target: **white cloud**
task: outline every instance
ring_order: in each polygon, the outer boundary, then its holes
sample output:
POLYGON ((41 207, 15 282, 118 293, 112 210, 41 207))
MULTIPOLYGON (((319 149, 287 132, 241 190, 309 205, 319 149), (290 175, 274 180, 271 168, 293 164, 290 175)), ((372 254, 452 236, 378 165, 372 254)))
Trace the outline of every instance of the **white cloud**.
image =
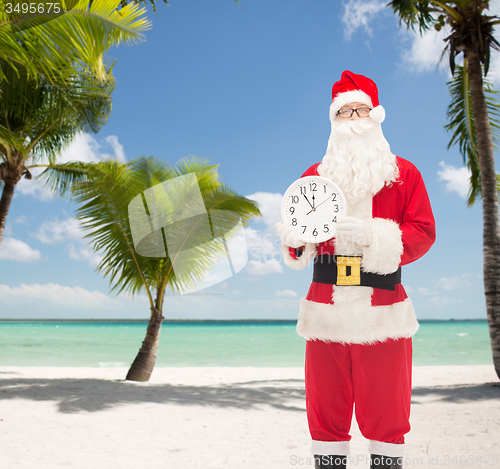
POLYGON ((72 244, 68 244, 67 246, 69 250, 69 257, 74 260, 80 261, 84 261, 88 262, 91 266, 95 267, 102 261, 102 257, 91 249, 84 247, 76 247, 72 244))
POLYGON ((20 297, 24 300, 33 301, 71 308, 82 309, 106 309, 110 308, 115 309, 122 309, 123 305, 120 301, 110 298, 102 293, 97 291, 89 291, 77 286, 75 287, 69 287, 50 283, 45 285, 35 284, 28 285, 22 284, 18 287, 10 287, 6 285, 0 285, 0 298, 3 302, 12 300, 18 302, 20 297))
POLYGON ((184 319, 284 319, 296 319, 299 309, 299 302, 298 298, 285 297, 275 297, 268 299, 261 299, 257 298, 247 299, 230 295, 212 295, 208 301, 202 290, 199 294, 194 294, 182 296, 166 296, 164 303, 164 311, 169 311, 169 317, 184 319))
POLYGON ((274 259, 264 261, 250 261, 249 262, 246 268, 247 273, 251 275, 257 276, 261 276, 273 273, 283 273, 283 269, 282 265, 279 261, 274 259))
POLYGON ((39 250, 33 249, 27 244, 25 242, 12 238, 8 237, 4 237, 2 243, 0 247, 0 260, 10 260, 18 262, 34 262, 42 260, 41 254, 39 250))
POLYGON ((458 275, 454 277, 450 278, 443 277, 436 282, 437 285, 445 290, 456 290, 463 289, 468 287, 472 284, 469 278, 469 274, 463 274, 460 276, 458 275))
POLYGON ((426 295, 433 295, 436 293, 428 289, 423 287, 418 287, 417 291, 419 294, 426 295))
MULTIPOLYGON (((438 32, 433 28, 421 35, 417 29, 416 31, 408 30, 402 28, 401 32, 406 41, 410 42, 410 47, 402 52, 402 66, 413 71, 434 71, 438 69, 444 70, 449 77, 451 77, 451 73, 449 69, 448 51, 442 57, 442 53, 446 46, 444 39, 451 33, 451 29, 447 24, 438 32)), ((496 85, 500 84, 500 55, 496 50, 491 50, 491 60, 488 78, 496 85)), ((489 12, 494 15, 500 15, 500 0, 490 0, 489 5, 489 12)), ((494 33, 494 37, 500 41, 500 30, 495 28, 494 33)), ((457 58, 457 63, 461 64, 463 61, 463 56, 461 53, 457 58)))
POLYGON ((450 304, 457 303, 463 303, 462 299, 458 298, 449 298, 440 296, 436 296, 430 299, 429 300, 429 304, 433 306, 433 307, 437 307, 441 308, 449 306, 450 304))
POLYGON ((381 11, 385 10, 387 3, 386 1, 374 0, 347 0, 343 5, 343 14, 341 20, 344 25, 344 32, 346 39, 350 39, 353 33, 357 31, 359 28, 363 28, 366 34, 371 35, 372 31, 369 24, 381 11))
POLYGON ((66 247, 69 254, 70 259, 74 260, 87 262, 91 267, 96 267, 102 259, 100 255, 92 250, 88 245, 88 241, 84 237, 84 232, 80 225, 80 222, 74 218, 69 218, 62 220, 56 219, 42 223, 38 230, 32 235, 44 244, 66 243, 66 247), (76 245, 68 241, 76 242, 80 245, 76 245))
POLYGON ((273 226, 281 220, 281 206, 283 195, 279 193, 274 193, 258 192, 245 197, 258 202, 262 217, 258 217, 253 220, 256 222, 262 222, 268 226, 273 226))
MULTIPOLYGON (((43 187, 36 179, 29 180, 22 178, 16 186, 15 191, 15 196, 19 193, 25 196, 29 195, 35 198, 40 201, 49 201, 55 198, 51 192, 43 187)), ((40 168, 35 168, 30 170, 31 173, 34 178, 44 170, 40 168)))
POLYGON ((294 298, 298 296, 298 293, 292 290, 281 290, 283 291, 278 291, 276 292, 276 296, 281 297, 289 297, 294 298))
POLYGON ((74 240, 83 241, 84 233, 80 226, 80 222, 74 218, 69 218, 60 221, 57 217, 54 221, 44 222, 34 234, 35 237, 44 244, 53 244, 66 241, 67 240, 74 240))
POLYGON ((79 161, 86 162, 97 162, 103 159, 118 159, 118 161, 125 162, 126 158, 123 147, 118 141, 118 137, 114 135, 107 136, 101 143, 97 140, 91 134, 79 133, 75 137, 72 143, 60 154, 59 162, 79 161))
POLYGON ((33 216, 27 217, 29 216, 22 215, 12 220, 13 219, 8 219, 4 230, 4 236, 8 237, 12 237, 14 232, 13 227, 17 225, 21 225, 29 223, 30 219, 34 218, 33 216))
POLYGON ((500 0, 490 0, 489 2, 489 6, 488 11, 494 15, 500 16, 500 0))
POLYGON ((265 228, 261 231, 250 227, 245 228, 246 241, 249 251, 248 257, 249 261, 245 271, 250 275, 255 276, 261 276, 274 273, 284 273, 282 262, 281 243, 274 225, 281 220, 281 206, 283 195, 279 193, 258 192, 245 197, 259 202, 259 206, 262 216, 253 220, 253 223, 264 224, 265 228))
POLYGON ((467 167, 456 168, 450 165, 445 164, 443 160, 438 164, 442 169, 438 171, 439 180, 446 182, 446 190, 449 192, 454 192, 458 193, 461 197, 466 198, 469 190, 469 184, 470 172, 467 167))
POLYGON ((268 226, 264 231, 256 230, 250 227, 245 228, 246 241, 248 249, 248 263, 246 267, 246 271, 249 275, 260 276, 275 273, 283 273, 281 245, 278 235, 274 226, 268 226))
MULTIPOLYGON (((401 53, 401 66, 408 70, 420 72, 431 72, 437 69, 443 70, 451 78, 447 52, 443 55, 446 44, 444 40, 451 32, 451 28, 446 24, 439 32, 432 28, 421 35, 417 26, 416 31, 406 29, 406 25, 400 25, 399 29, 403 44, 407 45, 401 53)), ((372 35, 371 25, 381 13, 393 14, 392 10, 386 7, 387 2, 376 0, 345 0, 343 4, 343 12, 341 20, 344 26, 344 34, 347 41, 360 29, 364 29, 364 34, 372 35)), ((495 85, 500 84, 500 53, 492 49, 490 69, 488 77, 495 85)), ((489 0, 489 12, 494 15, 500 16, 500 0, 489 0)), ((500 41, 500 28, 495 28, 494 33, 495 38, 500 41)), ((461 53, 457 58, 457 63, 462 63, 463 59, 461 53)))
MULTIPOLYGON (((409 45, 401 52, 402 66, 413 71, 432 71, 438 68, 446 70, 448 67, 447 54, 443 58, 442 53, 446 45, 443 39, 450 33, 450 29, 447 25, 438 32, 433 28, 421 35, 419 31, 407 30, 403 24, 398 30, 402 39, 402 43, 409 45)), ((344 25, 344 35, 347 40, 360 29, 364 29, 364 34, 371 36, 373 31, 370 26, 380 14, 387 13, 388 15, 393 13, 391 9, 387 7, 387 2, 376 0, 347 0, 343 6, 342 22, 344 25)))
POLYGON ((110 155, 111 158, 115 158, 119 161, 121 162, 125 162, 127 161, 123 145, 119 143, 118 138, 118 137, 114 135, 110 135, 105 138, 105 142, 110 146, 113 151, 113 155, 110 155))
POLYGON ((445 27, 440 31, 432 29, 421 35, 418 30, 403 30, 402 34, 405 39, 411 43, 410 48, 403 51, 402 54, 403 66, 413 71, 433 71, 439 68, 445 70, 449 69, 447 52, 443 57, 442 54, 446 45, 444 39, 450 32, 449 28, 445 27))
POLYGON ((23 224, 27 223, 30 218, 33 218, 33 216, 29 217, 24 215, 22 215, 18 217, 12 222, 15 224, 23 224))

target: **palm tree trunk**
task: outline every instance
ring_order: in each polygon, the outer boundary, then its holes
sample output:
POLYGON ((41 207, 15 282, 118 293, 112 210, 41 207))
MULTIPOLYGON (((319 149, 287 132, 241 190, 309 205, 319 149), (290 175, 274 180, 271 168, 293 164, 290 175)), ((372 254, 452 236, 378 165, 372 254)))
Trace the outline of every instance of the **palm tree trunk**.
POLYGON ((163 317, 162 314, 162 308, 163 298, 158 290, 155 306, 151 308, 152 314, 147 329, 146 336, 139 351, 126 376, 126 380, 145 382, 149 380, 155 365, 160 334, 163 317))
POLYGON ((4 185, 1 198, 0 199, 0 247, 2 242, 6 221, 14 193, 15 185, 16 183, 9 178, 4 179, 4 185))
POLYGON ((471 47, 465 50, 468 67, 471 99, 475 123, 481 183, 483 211, 483 253, 484 259, 483 270, 486 305, 493 359, 496 374, 500 379, 500 237, 499 208, 493 144, 489 119, 483 88, 482 71, 478 53, 471 47))

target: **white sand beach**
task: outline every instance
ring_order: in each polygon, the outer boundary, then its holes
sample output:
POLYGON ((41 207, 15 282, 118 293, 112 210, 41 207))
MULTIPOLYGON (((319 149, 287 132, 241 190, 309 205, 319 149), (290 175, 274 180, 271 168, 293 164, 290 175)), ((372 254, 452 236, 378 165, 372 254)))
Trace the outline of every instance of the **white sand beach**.
MULTIPOLYGON (((98 469, 208 468, 277 469, 311 467, 310 442, 306 421, 303 370, 299 368, 156 368, 149 383, 124 382, 126 368, 42 368, 0 367, 0 469, 52 469, 57 468, 98 469)), ((436 366, 414 368, 412 431, 408 434, 405 467, 441 467, 445 468, 500 467, 500 386, 492 366, 436 366)), ((367 443, 353 421, 351 467, 368 468, 367 443)))

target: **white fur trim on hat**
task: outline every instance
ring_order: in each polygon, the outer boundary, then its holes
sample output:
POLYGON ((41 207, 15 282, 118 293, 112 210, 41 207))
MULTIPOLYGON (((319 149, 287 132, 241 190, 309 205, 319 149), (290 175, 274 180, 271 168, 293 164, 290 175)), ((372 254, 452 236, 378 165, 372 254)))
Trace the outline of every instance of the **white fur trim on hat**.
POLYGON ((316 248, 316 244, 312 243, 306 243, 304 250, 300 256, 296 260, 291 256, 289 251, 289 247, 283 244, 282 243, 282 248, 283 260, 286 265, 296 270, 304 268, 316 254, 317 250, 316 248))
POLYGON ((371 110, 369 115, 371 119, 378 123, 382 123, 385 119, 385 109, 381 106, 379 105, 371 110))
POLYGON ((354 90, 341 93, 336 96, 332 102, 330 109, 330 116, 335 116, 338 110, 345 105, 355 102, 363 103, 372 108, 373 106, 371 99, 369 95, 360 90, 354 90))

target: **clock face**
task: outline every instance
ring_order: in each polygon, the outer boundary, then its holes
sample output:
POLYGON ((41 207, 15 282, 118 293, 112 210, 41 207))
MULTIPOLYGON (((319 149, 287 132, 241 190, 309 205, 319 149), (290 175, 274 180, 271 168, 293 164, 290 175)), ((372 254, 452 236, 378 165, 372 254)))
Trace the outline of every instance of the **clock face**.
POLYGON ((315 243, 322 242, 334 237, 338 216, 345 215, 346 211, 345 197, 338 185, 326 178, 318 176, 310 176, 299 179, 291 184, 285 193, 282 203, 281 210, 282 220, 296 230, 302 241, 315 243))

